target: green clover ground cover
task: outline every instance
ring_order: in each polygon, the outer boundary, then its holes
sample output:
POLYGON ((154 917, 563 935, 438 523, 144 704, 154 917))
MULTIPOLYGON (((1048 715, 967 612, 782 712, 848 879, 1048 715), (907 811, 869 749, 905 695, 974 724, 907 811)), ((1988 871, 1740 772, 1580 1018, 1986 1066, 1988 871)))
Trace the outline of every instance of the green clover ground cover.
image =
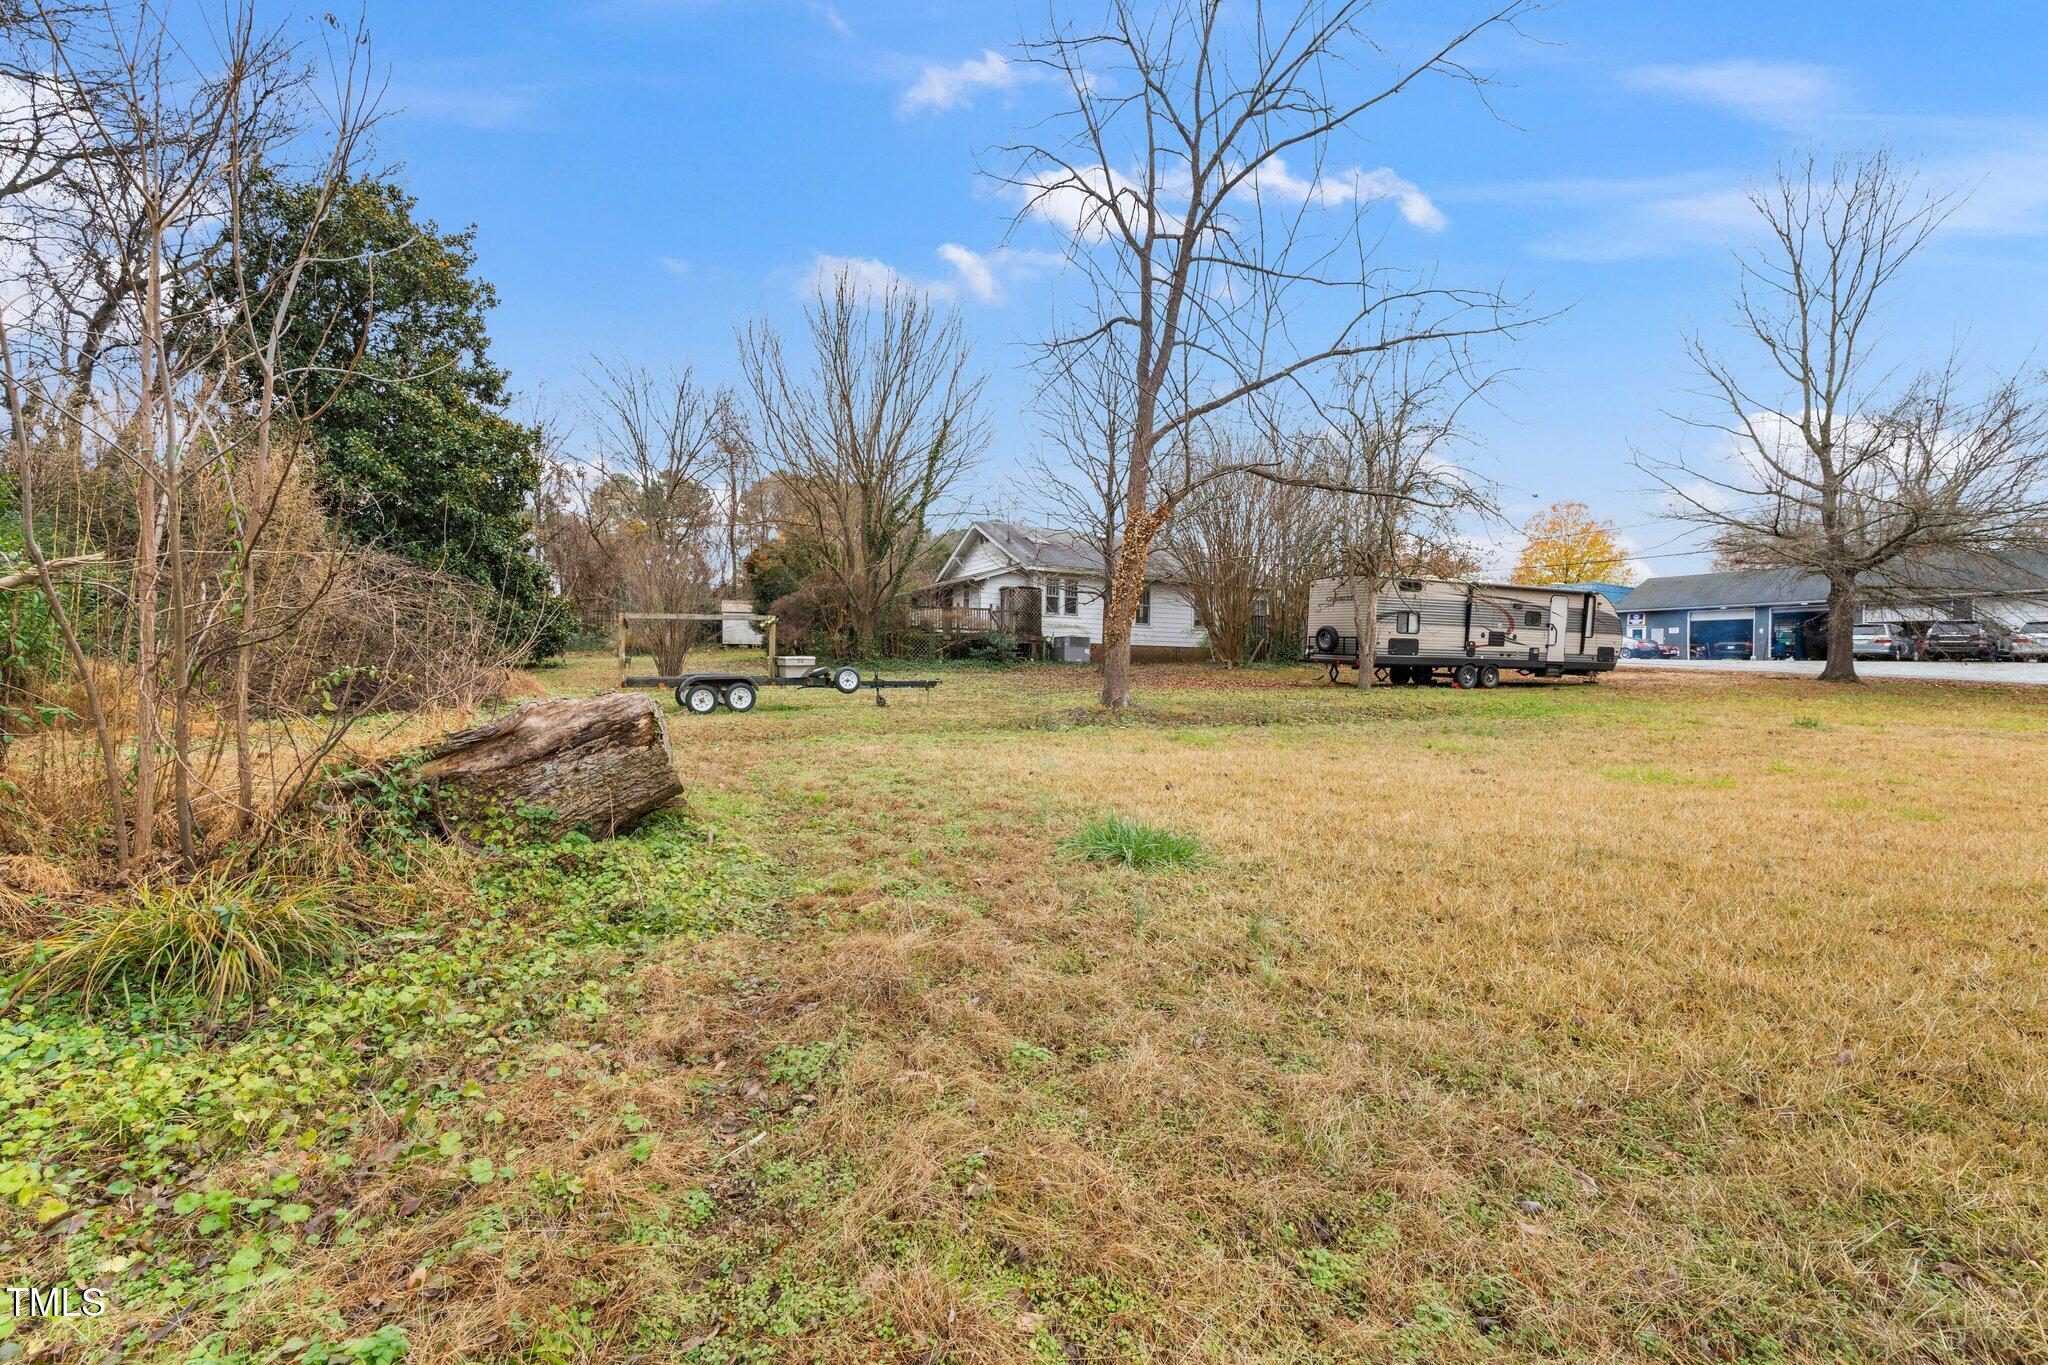
MULTIPOLYGON (((347 1209, 319 1216, 297 1197, 301 1176, 285 1173, 248 1189, 215 1187, 208 1176, 216 1164, 258 1165, 267 1153, 323 1179, 349 1166, 348 1145, 373 1114, 441 1114, 481 1097, 484 1083, 520 1075, 556 1024, 604 1015, 609 985, 657 943, 726 928, 766 902, 766 883, 747 851, 730 842, 707 843, 680 814, 662 814, 631 837, 596 844, 578 835, 482 860, 466 903, 422 906, 406 925, 367 937, 342 969, 290 979, 243 1021, 216 1028, 199 999, 135 1000, 85 1016, 71 1000, 9 1002, 0 981, 0 1264, 37 1266, 38 1279, 104 1286, 125 1310, 230 1314, 235 1300, 287 1274, 292 1251, 309 1240, 347 1240, 347 1209)), ((391 1358, 389 1340, 306 1344, 291 1359, 391 1358)), ((0 1362, 21 1350, 22 1323, 0 1314, 0 1362)), ((406 857, 435 857, 417 846, 406 857)))

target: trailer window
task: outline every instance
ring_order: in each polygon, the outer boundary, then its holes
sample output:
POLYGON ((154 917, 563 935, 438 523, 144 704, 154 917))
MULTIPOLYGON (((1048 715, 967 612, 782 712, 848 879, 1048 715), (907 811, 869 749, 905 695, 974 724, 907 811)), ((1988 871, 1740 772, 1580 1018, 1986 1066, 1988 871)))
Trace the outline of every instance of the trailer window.
POLYGON ((1399 612, 1396 619, 1396 633, 1403 634, 1418 634, 1421 630, 1420 613, 1412 610, 1399 612))
POLYGON ((1545 616, 1540 610, 1529 609, 1524 612, 1524 625, 1528 627, 1542 627, 1545 623, 1545 616))

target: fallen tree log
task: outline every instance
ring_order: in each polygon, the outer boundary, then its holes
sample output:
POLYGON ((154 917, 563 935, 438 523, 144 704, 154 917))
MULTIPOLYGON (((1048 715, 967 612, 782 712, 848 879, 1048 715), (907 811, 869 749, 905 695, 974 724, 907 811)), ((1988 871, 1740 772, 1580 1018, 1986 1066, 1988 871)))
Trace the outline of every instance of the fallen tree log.
POLYGON ((620 693, 592 699, 556 699, 525 704, 497 720, 450 735, 427 751, 418 775, 433 794, 438 816, 451 833, 515 820, 557 834, 579 828, 599 838, 622 832, 681 793, 661 708, 651 695, 620 693))

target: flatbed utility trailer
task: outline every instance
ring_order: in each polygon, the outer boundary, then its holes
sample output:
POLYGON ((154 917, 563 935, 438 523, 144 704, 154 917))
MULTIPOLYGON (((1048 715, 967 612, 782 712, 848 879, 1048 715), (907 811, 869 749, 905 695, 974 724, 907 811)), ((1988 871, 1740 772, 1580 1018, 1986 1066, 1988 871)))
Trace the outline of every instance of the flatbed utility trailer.
POLYGON ((694 715, 709 715, 722 705, 740 714, 753 710, 761 689, 770 687, 829 688, 842 695, 852 695, 864 688, 874 691, 877 706, 886 706, 886 690, 928 690, 939 685, 937 680, 908 680, 865 677, 853 666, 803 668, 791 674, 782 671, 792 660, 778 654, 776 620, 772 615, 731 613, 621 613, 616 621, 620 688, 672 688, 679 706, 694 715), (630 674, 629 632, 633 622, 678 623, 722 623, 740 620, 758 628, 763 634, 767 659, 773 672, 769 676, 729 671, 702 671, 674 675, 656 674, 636 676, 630 674))
POLYGON ((673 685, 678 706, 694 715, 710 715, 721 705, 741 714, 753 709, 760 689, 769 687, 828 688, 842 695, 853 695, 865 687, 874 691, 877 706, 886 706, 886 690, 929 690, 939 685, 938 679, 886 680, 879 677, 864 677, 852 665, 833 668, 819 666, 792 677, 754 675, 720 672, 694 673, 671 679, 664 677, 633 681, 630 685, 673 685))
POLYGON ((1520 584, 1431 579, 1401 579, 1384 584, 1376 599, 1374 659, 1362 661, 1356 623, 1357 579, 1338 577, 1316 580, 1310 588, 1305 655, 1309 661, 1325 665, 1334 683, 1343 669, 1369 666, 1393 685, 1427 685, 1442 677, 1461 689, 1497 687, 1503 671, 1550 678, 1577 676, 1590 680, 1615 668, 1622 641, 1621 622, 1612 605, 1597 592, 1520 584))

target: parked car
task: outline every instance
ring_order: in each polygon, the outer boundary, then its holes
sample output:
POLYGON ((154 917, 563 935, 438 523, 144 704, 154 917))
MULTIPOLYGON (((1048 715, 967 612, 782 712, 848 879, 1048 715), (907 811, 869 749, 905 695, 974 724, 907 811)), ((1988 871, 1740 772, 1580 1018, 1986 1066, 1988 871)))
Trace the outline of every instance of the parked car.
POLYGON ((1643 639, 1632 639, 1624 642, 1622 649, 1623 657, 1641 659, 1674 659, 1678 657, 1679 652, 1676 646, 1643 639))
POLYGON ((2008 657, 2015 659, 2048 659, 2048 620, 2026 622, 2013 632, 2008 641, 2008 657))
POLYGON ((1915 639, 1902 622, 1858 624, 1854 627, 1852 637, 1852 656, 1857 659, 1884 659, 1902 661, 1917 658, 1918 649, 1915 639))
POLYGON ((1924 657, 1933 660, 1992 660, 2007 657, 2009 636, 2005 630, 1993 623, 1973 621, 1935 622, 1927 628, 1923 642, 1924 657))
POLYGON ((1751 660, 1754 655, 1753 642, 1746 640, 1738 641, 1721 641, 1712 643, 1708 648, 1707 658, 1715 659, 1730 659, 1751 660))

